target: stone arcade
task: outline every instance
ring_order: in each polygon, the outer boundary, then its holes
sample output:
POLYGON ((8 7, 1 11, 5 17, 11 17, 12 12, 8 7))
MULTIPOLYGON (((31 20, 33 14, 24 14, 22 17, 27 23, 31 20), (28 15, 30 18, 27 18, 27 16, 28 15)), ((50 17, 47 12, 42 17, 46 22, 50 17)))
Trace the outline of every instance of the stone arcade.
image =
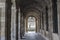
POLYGON ((60 40, 60 0, 0 0, 0 40, 60 40), (28 29, 29 31, 28 26, 29 26, 30 30, 30 31, 34 28, 30 28, 35 25, 35 29, 33 30, 36 32, 32 33, 34 32, 28 33, 28 29), (29 20, 30 24, 28 25, 28 18, 31 17, 31 20, 29 20), (36 21, 32 21, 32 20, 34 16, 35 20, 36 21), (32 23, 34 22, 35 24, 32 23))

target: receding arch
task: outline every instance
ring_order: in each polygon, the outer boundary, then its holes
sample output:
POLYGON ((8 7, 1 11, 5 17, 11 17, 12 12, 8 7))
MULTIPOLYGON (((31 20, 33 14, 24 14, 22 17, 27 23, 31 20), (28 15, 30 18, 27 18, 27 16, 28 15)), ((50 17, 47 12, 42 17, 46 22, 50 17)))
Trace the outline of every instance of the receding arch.
POLYGON ((27 26, 28 17, 35 17, 36 19, 36 31, 37 33, 40 29, 39 30, 40 26, 40 14, 34 11, 29 11, 31 12, 27 12, 25 16, 25 32, 27 32, 27 28, 28 24, 27 26))
POLYGON ((28 30, 26 31, 31 32, 36 32, 36 18, 33 16, 29 16, 28 19, 27 23, 28 29, 27 27, 28 30))

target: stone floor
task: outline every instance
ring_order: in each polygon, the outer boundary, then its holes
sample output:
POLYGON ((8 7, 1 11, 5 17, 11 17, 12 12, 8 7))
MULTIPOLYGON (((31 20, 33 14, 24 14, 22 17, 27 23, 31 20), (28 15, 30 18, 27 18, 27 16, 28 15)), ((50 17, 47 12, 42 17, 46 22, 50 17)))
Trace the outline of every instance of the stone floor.
POLYGON ((40 35, 37 33, 26 33, 23 39, 20 40, 47 40, 45 39, 40 35))
MULTIPOLYGON (((27 34, 26 32, 23 38, 23 39, 18 38, 20 39, 18 40, 47 40, 43 38, 40 34, 33 32, 28 32, 27 34)), ((2 35, 1 40, 5 40, 4 35, 3 37, 2 35)), ((15 36, 14 38, 13 36, 11 40, 15 40, 15 36)))

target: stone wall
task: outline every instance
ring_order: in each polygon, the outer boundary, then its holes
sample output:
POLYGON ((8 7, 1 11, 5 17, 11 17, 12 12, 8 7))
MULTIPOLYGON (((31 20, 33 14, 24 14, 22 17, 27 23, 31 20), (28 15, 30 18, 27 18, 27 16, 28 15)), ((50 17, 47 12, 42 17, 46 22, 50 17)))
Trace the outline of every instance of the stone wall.
MULTIPOLYGON (((54 11, 53 13, 52 3, 48 5, 49 9, 48 7, 48 21, 49 27, 48 25, 49 28, 47 32, 46 30, 46 36, 44 37, 46 37, 50 40, 60 40, 59 37, 60 39, 60 0, 57 0, 57 8, 58 20, 58 27, 57 25, 58 29, 58 33, 53 33, 54 28, 53 30, 54 26, 53 28, 53 15, 54 11)), ((45 33, 43 29, 42 33, 43 32, 42 34, 44 35, 45 33)), ((45 26, 44 25, 44 27, 45 27, 45 26)), ((57 29, 57 28, 56 27, 56 29, 57 29)))
MULTIPOLYGON (((1 38, 1 11, 0 12, 0 40, 1 38)), ((1 7, 0 9, 1 10, 1 7)))
POLYGON ((1 16, 1 39, 4 40, 5 38, 4 39, 5 33, 5 7, 4 3, 0 3, 0 8, 1 14, 0 12, 1 16))
MULTIPOLYGON (((60 0, 57 0, 57 14, 58 14, 58 35, 59 35, 59 38, 60 38, 60 0)), ((60 40, 60 39, 59 40, 60 40)))
POLYGON ((5 2, 7 0, 0 0, 0 2, 5 2))
MULTIPOLYGON (((1 40, 5 40, 5 36, 4 38, 5 34, 5 3, 2 2, 1 4, 1 0, 0 1, 0 20, 1 18, 0 23, 1 24, 0 27, 1 27, 0 32, 0 36, 1 40)), ((12 12, 11 18, 12 16, 12 22, 11 20, 12 24, 11 22, 11 27, 15 27, 16 23, 15 25, 15 17, 16 19, 15 15, 17 15, 15 13, 16 11, 14 7, 12 7, 12 11, 11 14, 12 12)), ((4 0, 2 0, 2 1, 3 1, 4 0)), ((15 29, 14 30, 15 32, 15 29)), ((12 31, 13 31, 13 30, 12 29, 12 31)), ((12 33, 11 32, 11 34, 12 34, 12 33)), ((14 35, 15 37, 15 34, 14 35)), ((13 37, 12 36, 12 38, 13 38, 13 37)))

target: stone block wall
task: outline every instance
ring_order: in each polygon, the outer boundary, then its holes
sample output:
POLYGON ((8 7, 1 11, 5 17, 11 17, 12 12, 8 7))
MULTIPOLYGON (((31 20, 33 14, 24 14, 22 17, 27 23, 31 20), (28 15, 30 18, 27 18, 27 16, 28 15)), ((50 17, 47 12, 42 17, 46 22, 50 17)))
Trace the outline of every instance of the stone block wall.
POLYGON ((5 7, 4 3, 0 3, 0 11, 1 17, 0 15, 1 23, 1 27, 0 25, 1 29, 1 40, 4 40, 5 39, 4 35, 5 37, 5 7))
MULTIPOLYGON (((3 2, 1 3, 1 0, 0 0, 0 38, 1 40, 5 40, 5 3, 3 3, 3 2)), ((12 29, 11 32, 13 31, 14 28, 14 33, 16 31, 14 27, 16 26, 15 21, 16 21, 16 16, 15 15, 17 15, 15 14, 16 13, 16 11, 14 7, 12 7, 12 12, 11 13, 13 14, 11 15, 11 28, 12 29), (12 28, 13 28, 13 29, 12 28)), ((15 36, 15 34, 14 35, 15 36)), ((3 1, 3 0, 2 1, 3 1)), ((11 33, 12 34, 12 33, 11 33)), ((13 36, 12 36, 13 37, 13 36)), ((12 39, 13 40, 13 39, 12 39)))
POLYGON ((0 0, 0 2, 5 2, 7 0, 0 0))

